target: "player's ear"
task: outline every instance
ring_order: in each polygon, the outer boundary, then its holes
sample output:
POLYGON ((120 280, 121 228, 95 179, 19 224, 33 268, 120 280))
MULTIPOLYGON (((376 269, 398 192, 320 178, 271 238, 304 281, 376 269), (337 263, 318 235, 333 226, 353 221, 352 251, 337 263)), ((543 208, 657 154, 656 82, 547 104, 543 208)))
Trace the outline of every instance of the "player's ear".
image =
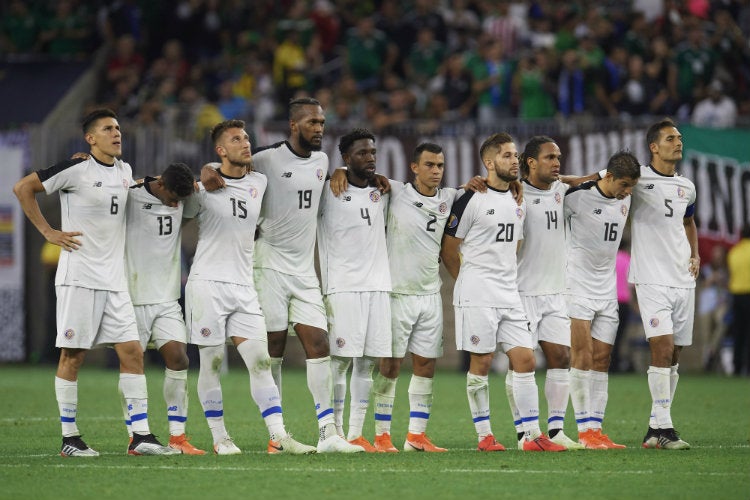
POLYGON ((418 164, 414 162, 411 162, 410 164, 410 168, 413 173, 416 174, 418 169, 418 164))

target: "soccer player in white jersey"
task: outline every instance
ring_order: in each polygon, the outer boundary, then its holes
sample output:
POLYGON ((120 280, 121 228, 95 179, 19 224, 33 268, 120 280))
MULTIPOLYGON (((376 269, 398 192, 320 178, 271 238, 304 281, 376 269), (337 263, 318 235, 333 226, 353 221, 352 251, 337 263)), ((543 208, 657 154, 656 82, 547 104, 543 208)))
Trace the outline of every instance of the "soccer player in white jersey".
POLYGON ((126 399, 134 436, 127 453, 135 455, 175 454, 180 451, 161 445, 149 430, 147 415, 147 387, 143 367, 143 359, 133 307, 128 292, 124 261, 125 241, 125 207, 132 178, 131 166, 119 158, 122 153, 122 136, 116 114, 109 109, 97 109, 83 120, 83 135, 91 149, 88 159, 68 160, 28 175, 15 184, 14 191, 26 215, 47 241, 62 247, 55 283, 57 298, 57 331, 56 346, 62 348, 55 379, 55 389, 62 429, 61 455, 65 457, 88 457, 100 455, 82 440, 77 424, 78 388, 78 373, 88 350, 98 346, 113 346, 120 360, 119 390, 126 399), (43 191, 49 194, 60 191, 62 218, 61 230, 53 229, 42 213, 35 195, 43 191))
POLYGON ((632 196, 631 223, 632 236, 629 281, 634 284, 646 336, 649 342, 651 357, 648 373, 648 382, 653 404, 647 433, 643 442, 644 448, 687 449, 690 445, 678 437, 671 418, 671 405, 679 378, 678 371, 680 352, 684 346, 691 345, 694 315, 694 290, 700 266, 697 231, 694 219, 696 195, 696 189, 691 181, 677 173, 676 165, 682 158, 682 136, 672 120, 664 119, 651 126, 647 131, 646 142, 651 154, 651 164, 641 167, 641 178, 632 196))
POLYGON ((348 435, 348 441, 370 452, 378 451, 361 435, 372 384, 372 374, 376 357, 392 357, 390 299, 391 283, 385 234, 385 220, 388 197, 370 185, 375 174, 376 151, 374 135, 365 129, 356 129, 340 138, 339 150, 346 165, 348 186, 344 192, 335 197, 326 181, 320 208, 320 219, 318 225, 318 243, 323 291, 328 317, 334 389, 334 412, 337 431, 343 434, 343 417, 347 383, 346 377, 349 366, 353 364, 348 435))
MULTIPOLYGON (((188 408, 187 373, 189 362, 186 351, 187 333, 182 310, 179 304, 181 279, 181 226, 184 200, 194 192, 194 179, 191 170, 183 163, 173 163, 166 168, 159 178, 146 177, 144 181, 131 187, 127 207, 127 224, 125 258, 129 290, 134 307, 141 345, 144 351, 151 340, 162 356, 166 365, 163 386, 170 435, 169 446, 180 451, 184 454, 203 455, 204 451, 193 446, 188 440, 185 433, 188 408)), ((125 411, 126 425, 132 438, 131 422, 125 411)))
POLYGON ((567 309, 571 324, 571 359, 570 382, 571 395, 578 431, 579 443, 590 449, 614 449, 626 447, 613 442, 602 430, 608 396, 608 371, 619 319, 616 286, 616 257, 631 205, 630 195, 640 176, 638 158, 627 152, 618 152, 609 159, 605 176, 599 180, 584 183, 566 193, 564 206, 565 220, 568 231, 568 252, 566 281, 567 309))
POLYGON ((516 254, 518 241, 522 239, 525 213, 525 201, 518 207, 510 190, 510 182, 517 179, 519 168, 518 155, 512 139, 507 133, 497 133, 486 139, 480 149, 480 157, 488 172, 486 193, 467 192, 454 203, 444 234, 441 255, 448 271, 456 279, 453 301, 455 308, 457 349, 470 351, 470 366, 467 375, 467 394, 472 417, 478 436, 478 451, 501 451, 505 449, 494 437, 491 431, 488 377, 494 352, 499 344, 513 364, 513 395, 523 423, 525 433, 522 448, 529 451, 565 451, 565 447, 551 442, 539 429, 538 390, 534 376, 535 361, 532 346, 533 340, 518 290, 516 254))
POLYGON ((403 451, 445 452, 445 448, 435 446, 426 435, 426 427, 431 411, 436 358, 443 356, 443 325, 442 302, 440 295, 439 256, 442 236, 457 190, 452 188, 440 188, 445 162, 443 151, 439 144, 423 143, 416 147, 410 167, 414 175, 414 183, 390 182, 391 189, 387 221, 386 241, 393 289, 390 298, 392 317, 393 356, 380 359, 379 372, 374 381, 375 446, 379 451, 394 452, 398 451, 392 443, 390 430, 397 379, 403 359, 407 351, 411 352, 413 372, 409 386, 410 419, 403 451))
POLYGON ((199 346, 200 366, 198 381, 198 394, 213 438, 215 454, 226 455, 242 453, 227 433, 224 421, 220 371, 224 355, 224 345, 229 339, 234 344, 248 369, 252 396, 260 411, 270 435, 268 453, 306 454, 315 452, 316 448, 296 442, 285 430, 279 393, 271 374, 264 317, 259 304, 253 281, 253 261, 254 233, 266 184, 265 176, 251 170, 250 141, 242 120, 228 120, 218 124, 211 130, 211 137, 221 161, 219 172, 224 178, 225 188, 209 193, 203 188, 188 199, 183 212, 185 217, 197 216, 199 225, 198 242, 186 289, 186 317, 191 333, 191 342, 199 346))
MULTIPOLYGON (((568 186, 560 181, 561 155, 560 149, 552 138, 545 136, 533 136, 527 143, 520 159, 527 209, 524 221, 524 238, 518 250, 518 287, 534 340, 533 345, 539 344, 547 362, 545 386, 544 390, 548 408, 547 428, 550 440, 569 449, 580 449, 584 447, 567 437, 563 430, 569 395, 570 339, 570 322, 565 311, 565 230, 563 218, 563 202, 568 186)), ((513 367, 509 366, 505 387, 520 445, 522 446, 524 434, 520 417, 513 396, 513 367)))

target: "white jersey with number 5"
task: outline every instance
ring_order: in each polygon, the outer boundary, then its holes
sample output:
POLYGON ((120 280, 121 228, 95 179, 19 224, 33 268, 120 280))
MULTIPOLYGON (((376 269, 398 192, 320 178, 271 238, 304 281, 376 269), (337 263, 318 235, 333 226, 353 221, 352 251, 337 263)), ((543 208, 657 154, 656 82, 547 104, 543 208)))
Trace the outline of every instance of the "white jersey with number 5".
POLYGON ((301 157, 293 152, 289 143, 285 141, 258 150, 252 154, 254 169, 266 176, 268 183, 266 193, 263 199, 259 221, 259 234, 255 246, 255 267, 272 269, 282 273, 298 276, 316 276, 314 265, 314 253, 316 234, 316 226, 322 189, 328 172, 329 162, 327 155, 320 151, 312 151, 309 157, 301 157))
POLYGON ((680 288, 694 288, 696 284, 695 280, 689 272, 690 247, 682 220, 695 214, 696 189, 692 181, 679 175, 670 176, 662 175, 649 166, 641 166, 641 177, 632 194, 631 261, 628 278, 631 283, 658 285, 680 288))
POLYGON ((630 196, 622 200, 605 196, 593 180, 567 192, 564 204, 565 219, 568 229, 567 294, 594 299, 616 299, 616 257, 631 204, 630 196))
POLYGON ((177 207, 168 207, 149 191, 148 183, 155 179, 146 176, 144 183, 131 187, 127 208, 126 268, 130 294, 134 305, 156 304, 175 301, 180 298, 181 271, 181 225, 183 209, 182 201, 177 207))
POLYGON ((517 268, 516 253, 518 241, 524 238, 523 227, 526 208, 525 201, 519 207, 510 191, 499 191, 489 187, 486 193, 467 192, 454 203, 445 233, 463 240, 459 248, 462 258, 459 272, 454 288, 453 305, 467 307, 521 308, 522 306, 517 284, 517 268))
POLYGON ((100 290, 127 291, 124 260, 126 203, 132 181, 132 170, 129 164, 118 159, 111 165, 101 163, 91 156, 87 159, 68 160, 36 172, 47 194, 59 191, 61 206, 61 230, 65 232, 78 231, 83 234, 77 237, 82 244, 76 251, 61 252, 54 285, 68 285, 100 290))
POLYGON ((388 201, 388 195, 382 195, 377 188, 370 187, 360 188, 350 184, 347 190, 337 197, 330 191, 330 183, 326 180, 320 208, 320 219, 318 225, 318 242, 321 272, 322 291, 324 295, 340 292, 391 291, 391 277, 389 269, 385 230, 385 217, 388 201))
POLYGON ((393 290, 394 294, 425 295, 439 292, 441 285, 439 274, 439 253, 444 230, 457 190, 452 188, 440 188, 434 196, 426 196, 419 193, 413 184, 390 181, 391 188, 387 222, 387 244, 393 290))
POLYGON ((226 184, 225 188, 212 192, 207 192, 201 184, 200 190, 185 201, 184 216, 188 218, 197 216, 199 225, 198 241, 195 255, 190 272, 189 280, 203 280, 225 282, 248 286, 254 286, 253 274, 254 235, 266 186, 266 177, 258 172, 251 172, 239 178, 223 176, 226 184))
POLYGON ((524 197, 526 201, 526 215, 524 221, 524 241, 518 254, 518 281, 519 291, 522 296, 535 296, 564 293, 565 288, 565 267, 566 263, 565 240, 565 230, 563 204, 568 185, 556 180, 548 190, 540 190, 524 180, 524 197))

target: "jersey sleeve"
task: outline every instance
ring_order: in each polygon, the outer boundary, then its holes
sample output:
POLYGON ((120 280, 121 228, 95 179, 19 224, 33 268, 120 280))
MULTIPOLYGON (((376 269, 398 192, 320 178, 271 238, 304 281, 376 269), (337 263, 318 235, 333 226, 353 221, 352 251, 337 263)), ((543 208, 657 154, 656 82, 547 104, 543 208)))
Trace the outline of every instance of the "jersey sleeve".
POLYGON ((465 237, 467 230, 467 225, 466 223, 459 233, 459 227, 461 222, 467 214, 466 211, 469 202, 475 193, 471 191, 465 193, 454 202, 451 212, 446 224, 445 233, 450 236, 461 238, 465 237))
POLYGON ((183 204, 183 212, 182 217, 184 218, 191 219, 195 217, 200 210, 202 196, 204 196, 205 191, 202 184, 200 182, 199 185, 200 190, 198 193, 194 193, 184 199, 183 204))
POLYGON ((76 189, 76 183, 77 177, 75 169, 71 168, 86 160, 82 159, 73 159, 61 162, 44 169, 37 171, 37 174, 44 187, 47 194, 53 193, 59 190, 67 190, 71 191, 76 189))

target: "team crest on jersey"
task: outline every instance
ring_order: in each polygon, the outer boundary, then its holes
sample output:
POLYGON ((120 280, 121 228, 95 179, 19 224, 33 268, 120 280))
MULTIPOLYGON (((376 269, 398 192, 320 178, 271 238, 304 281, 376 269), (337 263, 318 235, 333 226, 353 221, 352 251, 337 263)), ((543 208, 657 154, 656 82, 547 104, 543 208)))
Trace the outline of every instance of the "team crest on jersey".
POLYGON ((371 192, 369 196, 371 200, 371 201, 376 203, 380 201, 381 197, 381 195, 379 191, 377 190, 375 190, 371 192))
POLYGON ((201 328, 200 333, 202 337, 206 338, 210 336, 211 335, 211 331, 209 328, 205 327, 203 328, 201 328))
POLYGON ((336 340, 336 344, 338 348, 342 348, 344 347, 346 343, 345 339, 341 338, 342 337, 337 337, 336 340))
POLYGON ((321 181, 324 179, 325 175, 323 170, 319 168, 319 169, 316 170, 316 174, 317 178, 321 181))
POLYGON ((448 208, 447 203, 443 202, 440 204, 438 209, 441 214, 445 214, 447 212, 448 208))
POLYGON ((250 187, 248 191, 251 197, 255 199, 258 195, 258 190, 254 187, 250 187))
POLYGON ((71 340, 75 335, 75 333, 73 329, 66 329, 64 333, 64 337, 69 340, 71 340))
POLYGON ((626 217, 628 212, 628 208, 627 206, 623 204, 621 207, 621 214, 625 217, 626 217))
POLYGON ((558 204, 560 204, 562 201, 562 197, 560 193, 556 192, 554 195, 555 202, 558 204))
POLYGON ((685 196, 685 192, 683 188, 682 187, 678 187, 677 190, 677 194, 679 198, 684 198, 685 196))
POLYGON ((125 180, 123 177, 122 181, 122 185, 124 188, 128 188, 129 187, 129 183, 126 178, 125 180))
POLYGON ((472 345, 478 345, 480 341, 480 338, 476 335, 472 335, 470 338, 470 343, 471 341, 472 345))
POLYGON ((448 221, 448 227, 452 229, 458 226, 458 218, 453 214, 451 214, 448 221))
POLYGON ((516 215, 518 219, 521 219, 523 216, 523 210, 519 207, 517 207, 516 210, 516 215))
POLYGON ((659 322, 658 318, 654 317, 649 320, 649 325, 653 328, 655 328, 659 326, 659 322))

